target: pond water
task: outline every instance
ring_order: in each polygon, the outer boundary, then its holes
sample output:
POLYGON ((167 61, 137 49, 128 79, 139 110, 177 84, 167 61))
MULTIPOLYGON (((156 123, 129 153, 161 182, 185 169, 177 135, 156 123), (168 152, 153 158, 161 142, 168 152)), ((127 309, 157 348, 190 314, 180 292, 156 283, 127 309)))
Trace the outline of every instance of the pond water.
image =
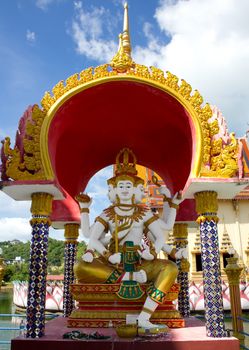
MULTIPOLYGON (((12 303, 12 289, 8 289, 4 290, 0 290, 0 314, 11 314, 15 313, 15 308, 13 304, 12 303)), ((0 333, 0 349, 3 350, 9 350, 10 348, 10 344, 4 344, 1 342, 9 341, 13 338, 19 336, 20 332, 20 330, 1 330, 0 333)), ((0 327, 9 328, 18 328, 20 325, 22 318, 23 317, 1 317, 0 315, 0 327)))

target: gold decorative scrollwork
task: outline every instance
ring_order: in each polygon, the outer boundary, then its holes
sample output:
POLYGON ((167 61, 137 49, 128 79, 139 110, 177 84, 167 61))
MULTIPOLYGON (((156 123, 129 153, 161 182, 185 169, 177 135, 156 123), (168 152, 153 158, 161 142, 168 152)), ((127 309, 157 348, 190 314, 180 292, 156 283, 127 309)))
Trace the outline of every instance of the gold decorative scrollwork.
POLYGON ((191 85, 187 83, 184 79, 181 79, 181 85, 179 89, 179 93, 187 100, 191 99, 190 98, 190 96, 192 89, 191 85))
POLYGON ((238 142, 233 132, 230 135, 230 139, 227 144, 224 144, 222 138, 215 140, 211 143, 212 147, 211 148, 211 156, 210 169, 208 170, 202 169, 201 174, 203 176, 208 176, 226 178, 230 178, 236 175, 238 168, 238 142))
POLYGON ((192 106, 196 109, 199 109, 203 102, 203 98, 200 94, 198 90, 195 90, 193 95, 190 98, 190 102, 192 106))
POLYGON ((94 69, 94 73, 93 78, 95 79, 102 78, 108 76, 109 76, 108 68, 108 64, 104 64, 99 66, 94 69))
POLYGON ((210 133, 211 137, 219 133, 219 126, 217 118, 216 120, 212 121, 214 122, 209 123, 210 129, 210 133))
POLYGON ((166 85, 176 91, 180 90, 179 89, 179 87, 178 83, 179 79, 177 76, 173 74, 168 71, 167 72, 166 70, 167 76, 165 83, 166 85))
POLYGON ((151 73, 151 78, 156 81, 160 82, 161 84, 165 84, 166 78, 165 80, 164 71, 162 71, 162 70, 152 66, 150 67, 151 73))
MULTIPOLYGON (((6 137, 3 145, 4 149, 4 153, 7 159, 6 166, 6 174, 10 179, 17 180, 44 180, 45 177, 40 154, 40 131, 43 120, 45 116, 45 113, 39 109, 40 108, 36 105, 32 107, 31 116, 31 120, 27 119, 25 133, 22 137, 23 147, 23 151, 17 143, 13 150, 11 147, 11 142, 9 137, 6 137)), ((29 111, 26 113, 30 113, 29 111)))
POLYGON ((119 37, 119 48, 117 53, 113 58, 110 63, 110 65, 113 69, 115 71, 118 73, 124 73, 128 71, 132 68, 134 67, 134 63, 131 57, 131 56, 124 47, 123 36, 123 34, 120 34, 119 37))

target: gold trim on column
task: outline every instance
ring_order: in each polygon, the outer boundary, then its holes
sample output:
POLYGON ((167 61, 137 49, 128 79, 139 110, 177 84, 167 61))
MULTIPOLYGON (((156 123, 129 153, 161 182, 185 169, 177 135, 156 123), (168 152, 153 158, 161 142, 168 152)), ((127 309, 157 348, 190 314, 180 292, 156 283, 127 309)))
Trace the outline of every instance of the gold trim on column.
POLYGON ((36 217, 32 218, 30 221, 30 225, 32 226, 38 224, 46 224, 50 226, 51 226, 51 220, 47 217, 41 217, 43 218, 39 217, 38 218, 36 217))
POLYGON ((207 213, 217 213, 218 209, 217 192, 213 191, 203 191, 195 193, 196 209, 196 210, 199 215, 207 213))
POLYGON ((180 262, 180 271, 183 272, 189 273, 190 269, 190 264, 188 260, 184 258, 182 258, 180 262))
POLYGON ((31 211, 32 215, 37 216, 48 216, 51 214, 52 210, 52 203, 53 197, 51 194, 45 193, 33 193, 31 197, 32 198, 31 211))
POLYGON ((227 260, 228 263, 225 269, 223 270, 226 272, 228 279, 229 285, 235 285, 239 286, 240 280, 240 276, 243 269, 242 267, 241 267, 237 264, 238 258, 234 257, 227 258, 227 260))
POLYGON ((64 233, 65 243, 73 243, 77 242, 77 240, 79 236, 79 226, 81 226, 77 223, 72 223, 68 224, 65 224, 64 227, 64 233))
POLYGON ((173 231, 173 235, 175 239, 177 239, 178 242, 184 240, 182 241, 187 241, 188 235, 188 225, 184 223, 176 223, 174 226, 173 231))

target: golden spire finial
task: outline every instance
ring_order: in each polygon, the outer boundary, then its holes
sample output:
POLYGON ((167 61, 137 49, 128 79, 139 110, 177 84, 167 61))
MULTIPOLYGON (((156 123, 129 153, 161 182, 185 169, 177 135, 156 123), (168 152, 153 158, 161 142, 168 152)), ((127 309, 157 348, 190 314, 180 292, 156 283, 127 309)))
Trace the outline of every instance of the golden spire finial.
POLYGON ((131 58, 131 45, 130 40, 129 25, 128 8, 128 4, 129 3, 125 2, 124 7, 124 14, 123 31, 123 44, 124 52, 130 56, 131 58))
POLYGON ((115 70, 121 73, 125 73, 126 72, 130 69, 134 67, 135 63, 132 61, 131 52, 130 36, 129 31, 128 9, 128 6, 127 1, 124 5, 124 18, 123 29, 123 33, 119 35, 119 46, 117 54, 115 55, 110 63, 110 64, 113 68, 115 70))

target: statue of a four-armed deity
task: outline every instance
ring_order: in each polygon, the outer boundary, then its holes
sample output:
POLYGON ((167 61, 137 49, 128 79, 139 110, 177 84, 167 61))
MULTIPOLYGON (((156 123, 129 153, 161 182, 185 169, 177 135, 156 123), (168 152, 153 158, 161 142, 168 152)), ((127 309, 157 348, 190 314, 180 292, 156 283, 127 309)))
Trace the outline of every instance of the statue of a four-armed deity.
POLYGON ((159 191, 164 197, 163 215, 162 219, 141 202, 144 197, 144 180, 137 176, 136 163, 136 157, 130 149, 125 148, 117 155, 115 167, 115 176, 108 180, 108 195, 112 204, 97 217, 93 225, 89 227, 89 209, 91 202, 90 197, 83 193, 77 196, 81 210, 81 227, 83 235, 89 238, 88 247, 81 260, 75 266, 75 273, 78 283, 120 283, 119 297, 125 299, 138 299, 141 295, 140 284, 148 282, 147 297, 137 320, 138 327, 151 328, 159 326, 150 322, 150 318, 158 305, 162 303, 167 293, 175 281, 178 271, 176 264, 172 260, 157 259, 158 253, 162 250, 173 257, 179 259, 186 256, 186 249, 181 249, 176 253, 172 246, 166 244, 168 232, 172 229, 175 221, 177 208, 182 200, 177 192, 172 199, 169 190, 164 186, 159 187, 159 191))

